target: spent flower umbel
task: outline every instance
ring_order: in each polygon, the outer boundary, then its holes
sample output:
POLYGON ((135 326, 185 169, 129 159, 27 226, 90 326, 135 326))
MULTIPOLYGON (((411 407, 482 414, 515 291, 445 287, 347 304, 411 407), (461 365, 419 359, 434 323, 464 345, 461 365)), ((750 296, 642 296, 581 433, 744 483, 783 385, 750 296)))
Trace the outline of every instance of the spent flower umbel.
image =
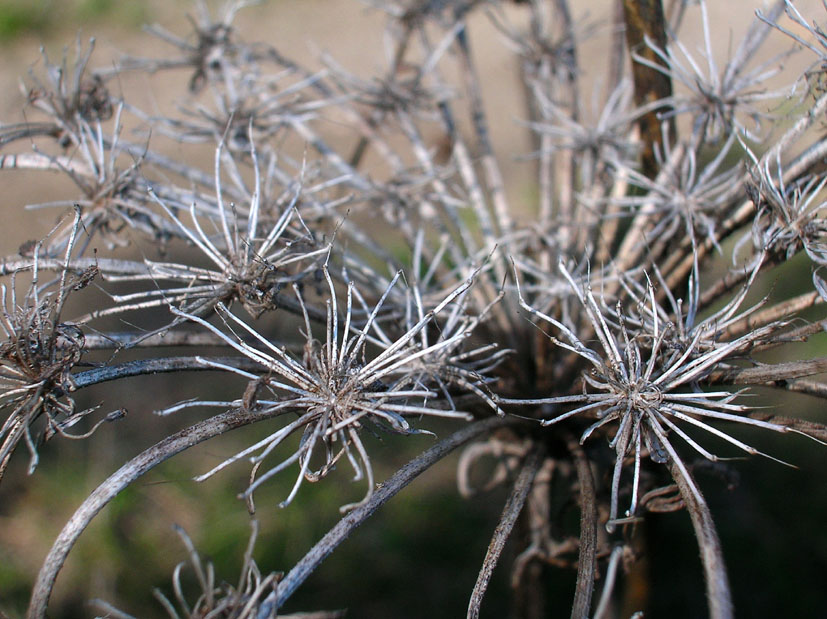
POLYGON ((556 344, 577 354, 589 363, 582 375, 583 394, 528 400, 514 400, 509 402, 527 405, 575 405, 573 409, 540 421, 544 425, 552 425, 577 415, 597 419, 582 432, 581 444, 599 429, 609 424, 618 426, 609 444, 616 452, 611 489, 612 498, 607 526, 613 530, 617 520, 621 474, 627 455, 634 455, 634 475, 630 505, 625 517, 635 517, 638 505, 641 458, 644 453, 657 463, 675 462, 685 466, 671 441, 670 434, 681 438, 703 457, 713 461, 721 459, 684 431, 677 422, 697 427, 750 454, 759 454, 772 458, 711 424, 715 419, 734 422, 779 432, 789 432, 789 427, 746 417, 749 406, 734 402, 741 393, 728 391, 703 391, 698 386, 711 370, 725 360, 738 357, 754 342, 770 333, 774 325, 755 330, 730 341, 719 341, 718 334, 734 321, 741 320, 756 308, 737 313, 745 295, 739 294, 720 310, 696 325, 692 324, 693 308, 688 308, 688 324, 674 325, 667 317, 676 315, 658 306, 651 281, 640 287, 631 282, 624 287, 630 294, 628 310, 619 301, 612 309, 602 297, 599 302, 589 284, 580 286, 562 263, 557 267, 570 284, 600 346, 596 351, 580 340, 571 327, 528 306, 521 297, 521 305, 535 317, 555 327, 560 335, 550 336, 556 344))
MULTIPOLYGON (((360 295, 352 283, 348 284, 344 299, 340 299, 326 265, 321 269, 327 289, 325 337, 321 341, 314 337, 311 322, 300 287, 294 284, 293 289, 303 313, 305 336, 302 358, 296 358, 285 349, 270 342, 220 305, 216 308, 227 328, 252 337, 257 346, 245 343, 240 337, 227 334, 200 317, 173 309, 176 315, 193 321, 210 330, 248 358, 265 368, 268 374, 262 377, 244 370, 206 359, 200 360, 204 365, 238 374, 251 381, 250 391, 239 403, 229 402, 225 405, 299 411, 299 417, 263 440, 233 456, 197 479, 206 479, 238 459, 253 454, 254 474, 245 496, 250 496, 260 484, 296 462, 299 467, 299 476, 283 507, 291 502, 304 479, 316 481, 326 476, 343 455, 351 463, 356 480, 366 479, 368 492, 360 503, 344 506, 344 510, 363 504, 372 494, 375 482, 369 455, 360 435, 364 426, 402 434, 418 433, 405 418, 412 416, 434 416, 471 420, 470 413, 443 406, 437 399, 437 386, 447 394, 446 383, 458 385, 481 395, 497 408, 484 393, 484 380, 477 370, 466 370, 462 361, 479 356, 473 350, 461 356, 444 355, 442 351, 456 351, 471 334, 476 321, 460 318, 461 328, 447 327, 448 335, 432 343, 420 335, 454 305, 459 304, 473 281, 473 275, 432 308, 425 310, 419 305, 419 317, 397 339, 391 340, 380 325, 379 314, 390 291, 399 281, 401 273, 395 275, 385 292, 367 316, 359 317, 360 295), (299 448, 289 457, 259 476, 257 472, 264 459, 291 434, 299 431, 303 434, 299 448), (318 448, 323 452, 321 465, 314 470, 310 464, 318 448), (379 346, 380 353, 368 356, 368 345, 379 346), (342 300, 346 303, 341 317, 339 304, 342 300)), ((187 402, 188 406, 199 404, 198 400, 187 402)))

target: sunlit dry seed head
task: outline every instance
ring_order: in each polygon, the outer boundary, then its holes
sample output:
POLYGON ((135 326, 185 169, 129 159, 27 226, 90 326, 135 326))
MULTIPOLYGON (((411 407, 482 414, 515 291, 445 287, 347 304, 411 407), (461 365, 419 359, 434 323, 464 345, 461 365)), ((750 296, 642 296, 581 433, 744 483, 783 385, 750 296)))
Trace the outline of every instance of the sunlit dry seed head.
MULTIPOLYGON (((572 151, 578 159, 580 176, 578 185, 585 193, 600 181, 600 176, 608 173, 607 165, 617 167, 633 166, 637 155, 638 147, 633 138, 633 122, 643 111, 631 107, 633 90, 629 80, 622 80, 607 97, 603 109, 593 111, 589 120, 572 119, 568 111, 549 99, 542 91, 536 92, 535 98, 544 122, 528 124, 531 128, 539 134, 550 138, 548 147, 550 154, 564 149, 572 151)), ((541 153, 534 153, 531 158, 539 157, 541 153)), ((593 98, 597 99, 599 93, 595 93, 593 98)))
POLYGON ((90 39, 85 51, 78 35, 75 44, 75 58, 73 66, 69 65, 68 50, 64 50, 63 58, 59 64, 51 62, 45 50, 41 50, 45 72, 45 76, 42 80, 31 71, 30 76, 32 83, 27 92, 27 101, 57 122, 66 133, 67 145, 69 136, 80 128, 81 124, 109 120, 113 114, 113 103, 102 76, 87 69, 95 44, 95 38, 90 39))
MULTIPOLYGON (((477 322, 471 319, 453 333, 449 317, 448 334, 431 344, 423 334, 428 325, 451 313, 458 300, 473 285, 473 275, 412 323, 402 335, 391 341, 376 320, 390 291, 398 282, 402 273, 397 273, 367 316, 359 316, 353 302, 357 294, 352 283, 347 286, 344 308, 338 307, 342 299, 325 264, 322 270, 327 290, 325 302, 325 337, 316 339, 306 302, 298 286, 292 286, 304 318, 305 342, 301 358, 272 343, 220 304, 216 307, 226 327, 238 336, 232 336, 199 317, 174 308, 172 313, 204 326, 251 360, 263 366, 268 374, 259 375, 204 359, 208 366, 233 372, 255 382, 253 395, 227 405, 257 406, 261 409, 295 411, 299 418, 196 479, 204 480, 238 459, 252 455, 254 469, 247 497, 264 481, 296 462, 300 470, 296 483, 282 505, 290 504, 304 479, 314 482, 326 476, 343 455, 350 462, 357 480, 367 479, 368 492, 362 502, 342 507, 343 511, 370 499, 374 485, 373 467, 360 433, 364 427, 404 434, 421 433, 408 423, 407 416, 431 416, 470 419, 470 414, 443 404, 436 389, 458 388, 475 393, 492 402, 484 393, 485 380, 474 364, 480 352, 461 353, 461 347, 477 322), (263 460, 292 433, 301 431, 300 446, 292 455, 263 474, 256 475, 263 460), (254 346, 241 339, 240 334, 253 338, 254 346), (471 369, 464 368, 465 357, 470 358, 471 369), (442 350, 454 352, 443 357, 442 350)), ((486 364, 495 361, 487 349, 486 364)), ((199 405, 197 399, 185 405, 199 405)))
POLYGON ((752 168, 753 183, 749 190, 758 210, 752 228, 752 239, 756 250, 783 254, 787 260, 803 248, 812 261, 821 266, 827 265, 827 223, 824 218, 827 213, 824 189, 827 179, 820 176, 808 176, 789 183, 785 182, 783 168, 779 159, 773 162, 769 160, 752 168))
POLYGON ((665 137, 662 154, 656 153, 660 160, 661 172, 656 179, 650 179, 632 167, 626 167, 619 163, 612 166, 629 179, 629 184, 639 189, 636 194, 611 199, 611 203, 630 210, 632 215, 639 213, 650 216, 652 223, 646 237, 661 242, 676 238, 707 239, 717 245, 716 236, 717 225, 726 206, 742 192, 737 180, 745 173, 741 165, 728 166, 726 162, 736 141, 733 135, 726 140, 714 158, 705 164, 698 162, 699 154, 690 147, 673 148, 669 144, 668 129, 665 124, 665 137))
POLYGON ((151 192, 152 197, 179 229, 180 233, 202 252, 214 268, 200 268, 168 262, 147 261, 148 272, 146 277, 158 281, 172 281, 179 285, 175 288, 163 288, 159 286, 157 290, 115 299, 122 303, 140 301, 178 304, 186 311, 203 312, 217 302, 230 305, 237 300, 255 319, 264 312, 279 307, 278 294, 292 282, 300 281, 306 273, 316 268, 314 259, 321 259, 330 249, 317 244, 302 220, 296 207, 302 189, 300 184, 293 188, 289 201, 275 220, 265 218, 262 209, 262 189, 260 171, 255 148, 251 152, 255 175, 255 185, 249 193, 251 202, 244 207, 246 218, 238 205, 225 201, 221 176, 223 140, 215 151, 215 206, 207 206, 192 202, 189 207, 189 225, 163 200, 151 192))
POLYGON ((627 458, 633 457, 634 467, 631 502, 625 517, 634 517, 638 507, 641 461, 644 454, 657 463, 683 462, 670 438, 676 435, 703 457, 715 461, 722 459, 707 449, 680 426, 693 426, 719 438, 747 453, 768 456, 710 423, 722 420, 782 432, 790 431, 783 426, 746 417, 749 406, 733 403, 739 393, 728 391, 702 391, 697 384, 724 360, 739 356, 749 344, 767 334, 770 328, 758 329, 731 341, 719 341, 716 334, 732 320, 745 296, 742 292, 720 311, 696 325, 691 321, 680 329, 664 318, 668 313, 658 306, 651 284, 637 288, 642 293, 633 305, 626 306, 619 300, 612 308, 603 297, 598 301, 588 282, 582 285, 573 279, 564 264, 557 267, 571 285, 599 348, 592 348, 575 334, 574 328, 535 310, 523 302, 523 307, 540 320, 554 326, 558 334, 550 336, 556 344, 577 354, 587 362, 582 378, 584 393, 529 400, 501 400, 512 404, 535 405, 576 405, 570 410, 541 421, 542 425, 552 425, 575 416, 597 419, 582 433, 581 443, 604 426, 617 424, 609 444, 616 452, 608 526, 611 530, 618 521, 618 498, 621 491, 621 474, 627 458))
MULTIPOLYGON (((755 65, 754 58, 772 29, 762 20, 756 19, 726 64, 720 70, 712 47, 713 33, 705 2, 701 0, 700 6, 704 43, 702 58, 698 59, 678 38, 673 38, 663 50, 651 41, 647 42, 664 64, 655 63, 634 54, 634 60, 668 76, 680 90, 668 102, 674 110, 663 118, 685 114, 692 118, 693 141, 715 142, 736 133, 756 142, 762 141, 774 116, 766 111, 768 103, 790 95, 789 89, 768 90, 763 84, 783 70, 781 62, 788 54, 779 55, 755 65)), ((783 13, 785 3, 776 1, 765 18, 773 22, 783 13)))
POLYGON ((43 294, 36 300, 29 294, 23 301, 23 305, 11 308, 7 305, 13 295, 5 285, 2 285, 3 306, 2 324, 6 339, 0 347, 0 385, 3 389, 0 405, 8 414, 0 430, 0 478, 16 446, 21 440, 25 440, 31 455, 29 471, 33 472, 38 462, 36 440, 32 435, 31 427, 40 416, 46 414, 49 424, 66 424, 74 412, 74 404, 69 394, 73 389, 70 371, 81 356, 83 345, 83 334, 76 326, 59 323, 52 294, 43 294))
MULTIPOLYGON (((0 407, 9 412, 0 430, 0 479, 14 450, 21 440, 25 440, 30 454, 29 473, 33 472, 39 462, 35 439, 32 435, 32 426, 42 414, 46 416, 47 432, 61 432, 76 422, 74 402, 69 394, 74 390, 70 371, 82 356, 84 341, 83 333, 77 326, 61 323, 61 315, 66 299, 77 281, 69 275, 65 266, 57 280, 46 283, 39 281, 38 262, 42 245, 36 242, 32 254, 31 282, 24 296, 19 299, 16 287, 18 273, 13 275, 9 286, 0 286, 2 305, 0 323, 6 340, 0 347, 0 407)), ((66 256, 68 262, 78 229, 81 216, 77 212, 66 256)))
MULTIPOLYGON (((264 575, 252 557, 259 534, 258 520, 252 520, 250 537, 243 558, 238 583, 232 584, 223 579, 217 582, 215 566, 212 561, 202 559, 192 540, 183 528, 175 524, 173 528, 187 550, 188 560, 177 564, 171 577, 173 594, 169 597, 159 589, 153 590, 153 595, 171 619, 178 619, 182 616, 191 619, 206 617, 230 617, 238 619, 249 619, 276 616, 267 596, 273 592, 281 574, 274 572, 264 575), (197 595, 188 596, 185 575, 187 568, 194 574, 197 595)), ((131 616, 103 600, 95 599, 90 602, 111 617, 122 618, 131 616)), ((341 617, 340 613, 325 614, 331 619, 341 617)))
MULTIPOLYGON (((35 119, 20 124, 5 126, 0 129, 0 145, 28 139, 30 151, 0 158, 0 169, 17 170, 44 170, 62 173, 74 183, 81 193, 75 198, 30 205, 29 208, 54 208, 81 207, 83 214, 82 225, 89 234, 97 234, 110 249, 127 245, 128 231, 136 230, 161 240, 171 232, 145 202, 145 182, 138 170, 147 144, 136 145, 122 139, 124 102, 116 100, 105 87, 106 77, 87 67, 94 45, 94 39, 84 51, 78 38, 75 51, 76 61, 70 68, 65 53, 61 64, 53 64, 43 52, 44 76, 41 80, 33 69, 30 80, 34 83, 27 98, 36 111, 28 111, 35 119)), ((72 234, 72 225, 68 224, 61 230, 53 232, 43 246, 43 251, 50 256, 62 255, 72 234)))

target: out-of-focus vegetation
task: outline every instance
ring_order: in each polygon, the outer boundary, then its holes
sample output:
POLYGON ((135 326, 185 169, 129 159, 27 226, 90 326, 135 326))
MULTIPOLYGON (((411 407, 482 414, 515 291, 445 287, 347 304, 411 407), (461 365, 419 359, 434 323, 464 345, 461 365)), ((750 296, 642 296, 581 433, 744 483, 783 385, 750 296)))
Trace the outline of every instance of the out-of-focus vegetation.
POLYGON ((105 23, 109 25, 132 27, 139 27, 147 21, 150 15, 149 5, 142 1, 92 0, 1 0, 0 5, 0 43, 11 42, 22 36, 48 37, 72 27, 88 26, 105 23))

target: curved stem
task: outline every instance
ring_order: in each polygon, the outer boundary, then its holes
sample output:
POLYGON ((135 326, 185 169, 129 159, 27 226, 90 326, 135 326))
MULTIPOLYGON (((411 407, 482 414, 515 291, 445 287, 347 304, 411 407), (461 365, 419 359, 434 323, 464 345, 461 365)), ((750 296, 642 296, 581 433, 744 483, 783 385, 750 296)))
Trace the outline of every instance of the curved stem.
POLYGON ((226 346, 225 342, 214 334, 209 332, 193 331, 169 331, 146 337, 146 332, 127 332, 84 333, 84 350, 108 350, 128 348, 172 347, 179 346, 226 346))
POLYGON ((491 577, 507 540, 531 490, 535 477, 543 462, 545 450, 540 444, 533 448, 524 461, 522 468, 505 505, 499 522, 493 535, 469 602, 467 617, 471 619, 476 619, 479 615, 481 603, 491 577))
POLYGON ((296 564, 279 584, 277 591, 270 594, 259 609, 258 617, 268 617, 270 612, 280 608, 325 558, 380 507, 419 475, 461 445, 482 434, 488 433, 513 421, 497 417, 492 417, 467 426, 444 439, 409 462, 375 491, 370 500, 348 513, 296 564))
POLYGON ((233 410, 218 415, 194 425, 166 438, 143 452, 125 464, 95 489, 76 511, 56 539, 40 570, 33 591, 27 616, 31 619, 45 617, 46 609, 57 575, 75 542, 97 513, 121 491, 138 478, 162 462, 176 454, 203 441, 244 425, 269 418, 269 414, 242 410, 233 410))
POLYGON ((710 619, 732 619, 733 611, 729 584, 719 538, 709 509, 689 471, 670 449, 670 471, 690 515, 699 547, 704 570, 710 619))
POLYGON ((183 371, 216 371, 215 366, 203 362, 207 360, 249 371, 261 370, 263 366, 245 357, 208 357, 183 356, 131 361, 120 364, 102 367, 77 373, 72 375, 72 380, 75 387, 81 388, 108 381, 134 376, 183 371))

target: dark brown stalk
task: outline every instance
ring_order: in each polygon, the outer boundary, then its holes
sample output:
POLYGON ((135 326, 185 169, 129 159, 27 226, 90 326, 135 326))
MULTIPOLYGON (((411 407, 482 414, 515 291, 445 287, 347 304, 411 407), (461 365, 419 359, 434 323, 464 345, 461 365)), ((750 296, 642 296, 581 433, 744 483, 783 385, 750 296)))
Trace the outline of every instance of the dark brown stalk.
POLYGON ((72 377, 73 383, 76 388, 80 388, 127 377, 185 371, 215 371, 215 367, 207 365, 202 359, 206 359, 250 371, 262 371, 262 366, 246 358, 238 357, 206 357, 183 356, 132 361, 114 365, 101 367, 76 373, 72 377))
POLYGON ((733 611, 729 584, 719 538, 709 508, 689 472, 673 452, 670 464, 670 470, 686 507, 689 512, 698 543, 705 576, 707 599, 709 606, 709 615, 711 619, 732 619, 733 611))
POLYGON ((597 510, 596 493, 590 464, 583 449, 577 440, 570 439, 567 447, 574 456, 580 492, 580 507, 581 511, 580 530, 580 543, 576 586, 571 615, 571 619, 584 619, 588 617, 591 606, 596 568, 597 544, 597 510))
POLYGON ((827 356, 814 359, 764 365, 748 368, 735 368, 717 371, 710 375, 708 379, 709 383, 744 384, 754 384, 771 383, 779 381, 786 381, 821 374, 827 372, 827 356))
MULTIPOLYGON (((666 24, 661 0, 623 0, 624 15, 626 28, 626 41, 630 53, 644 58, 653 63, 663 65, 662 61, 644 39, 648 39, 661 49, 666 49, 666 24)), ((670 97, 672 93, 671 79, 665 74, 633 60, 632 69, 636 105, 643 106, 670 97)), ((658 116, 669 106, 665 105, 645 114, 638 120, 643 148, 641 156, 642 170, 647 177, 653 178, 657 175, 658 167, 655 155, 655 145, 661 143, 661 122, 658 116)), ((675 135, 674 126, 670 128, 670 135, 675 135)))

